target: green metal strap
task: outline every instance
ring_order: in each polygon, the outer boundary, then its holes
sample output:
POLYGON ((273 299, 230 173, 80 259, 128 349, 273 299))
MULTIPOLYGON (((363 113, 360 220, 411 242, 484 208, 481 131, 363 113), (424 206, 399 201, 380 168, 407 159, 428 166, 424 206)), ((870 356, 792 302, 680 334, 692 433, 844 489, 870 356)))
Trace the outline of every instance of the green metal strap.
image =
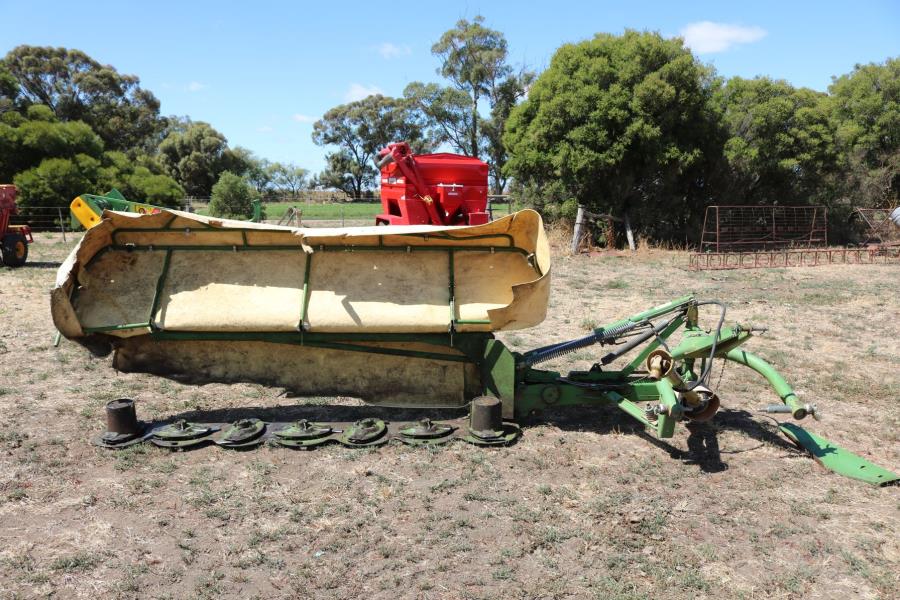
POLYGON ((170 249, 165 252, 162 268, 156 284, 151 304, 148 320, 143 322, 109 325, 83 328, 84 333, 94 333, 114 331, 119 331, 146 328, 156 329, 153 323, 154 316, 159 305, 161 294, 165 284, 165 279, 167 275, 171 259, 172 250, 170 249))
POLYGON ((450 332, 455 330, 456 317, 455 298, 455 286, 454 263, 454 253, 451 249, 448 253, 448 265, 449 271, 448 275, 449 283, 450 328, 450 332))
POLYGON ((880 486, 886 486, 900 481, 900 476, 888 470, 878 466, 855 454, 835 444, 792 423, 783 423, 778 426, 783 434, 810 453, 814 459, 828 469, 840 475, 880 486))
POLYGON ((305 328, 305 324, 308 314, 308 309, 309 303, 308 299, 309 295, 309 285, 311 274, 312 253, 307 253, 305 266, 304 279, 302 291, 300 317, 298 325, 298 330, 303 332, 305 328))
POLYGON ((155 340, 196 341, 251 341, 326 348, 359 352, 365 352, 455 362, 467 362, 480 365, 484 359, 484 347, 487 342, 494 339, 490 333, 456 333, 451 344, 450 334, 438 333, 433 334, 411 333, 321 333, 299 332, 222 332, 154 330, 150 336, 155 340), (462 355, 395 348, 387 348, 364 345, 365 342, 415 342, 456 349, 463 353, 462 355))
POLYGON ((158 329, 154 323, 154 318, 160 302, 160 298, 165 284, 165 280, 169 269, 172 253, 172 249, 168 249, 164 257, 163 266, 155 288, 154 294, 148 319, 148 323, 151 329, 158 329))

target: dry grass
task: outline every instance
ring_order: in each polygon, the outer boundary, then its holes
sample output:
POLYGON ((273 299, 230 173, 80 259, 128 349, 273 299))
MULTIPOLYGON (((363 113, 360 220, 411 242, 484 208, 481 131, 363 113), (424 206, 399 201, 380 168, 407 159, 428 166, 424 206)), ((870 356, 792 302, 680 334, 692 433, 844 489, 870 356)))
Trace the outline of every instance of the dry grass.
MULTIPOLYGON (((0 273, 0 598, 183 598, 895 598, 900 596, 900 488, 877 489, 829 474, 779 440, 770 421, 752 412, 774 398, 758 379, 734 366, 725 370, 719 389, 725 408, 710 426, 681 431, 668 443, 657 442, 611 410, 587 409, 546 414, 546 420, 529 424, 519 445, 492 451, 457 444, 438 451, 392 446, 369 452, 330 447, 307 453, 265 448, 241 454, 211 448, 176 455, 147 446, 111 453, 89 446, 88 438, 102 428, 104 402, 119 396, 138 397, 145 418, 216 408, 291 405, 277 390, 253 385, 190 387, 144 375, 119 375, 69 342, 53 348, 47 291, 67 246, 41 234, 28 268, 0 273)), ((581 334, 585 329, 689 291, 730 303, 730 320, 770 326, 769 333, 749 343, 794 382, 802 397, 820 404, 825 420, 808 426, 894 470, 900 469, 897 410, 900 325, 897 308, 900 269, 880 266, 688 273, 685 255, 648 248, 635 257, 618 254, 556 258, 550 316, 541 327, 502 336, 516 350, 581 334)), ((593 356, 582 352, 547 368, 587 368, 593 356)))

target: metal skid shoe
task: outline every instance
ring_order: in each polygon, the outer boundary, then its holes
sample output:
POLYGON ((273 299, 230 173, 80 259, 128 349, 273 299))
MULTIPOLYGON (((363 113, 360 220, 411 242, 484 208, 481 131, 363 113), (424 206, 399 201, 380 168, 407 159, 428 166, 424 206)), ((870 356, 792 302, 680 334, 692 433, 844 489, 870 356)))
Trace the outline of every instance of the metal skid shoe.
POLYGON ((197 424, 181 419, 172 423, 153 430, 149 441, 156 446, 176 450, 182 450, 203 445, 212 441, 211 435, 218 429, 207 426, 197 424))
POLYGON ((330 441, 335 430, 330 426, 324 424, 316 423, 303 419, 292 423, 285 428, 274 432, 271 444, 300 449, 309 449, 326 443, 330 441))
POLYGON ((356 422, 348 428, 338 437, 338 441, 342 444, 349 447, 358 448, 379 446, 388 442, 390 438, 386 424, 383 420, 375 418, 366 418, 356 422))
POLYGON ((221 447, 235 449, 246 449, 255 447, 263 443, 264 440, 263 435, 266 430, 266 423, 256 418, 251 418, 247 419, 241 419, 234 422, 212 441, 221 447))
POLYGON ((469 422, 466 433, 461 436, 462 440, 475 445, 484 446, 503 446, 511 444, 521 435, 521 430, 516 424, 502 421, 502 407, 501 402, 497 397, 481 396, 473 400, 471 405, 469 422))

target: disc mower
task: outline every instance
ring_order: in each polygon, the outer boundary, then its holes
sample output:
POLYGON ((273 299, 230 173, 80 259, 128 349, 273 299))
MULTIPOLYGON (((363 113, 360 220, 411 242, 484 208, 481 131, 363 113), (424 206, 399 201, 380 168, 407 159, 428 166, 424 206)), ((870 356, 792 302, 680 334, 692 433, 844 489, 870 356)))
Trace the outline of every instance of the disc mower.
MULTIPOLYGON (((816 407, 800 398, 775 368, 743 347, 760 329, 747 324, 727 324, 724 304, 687 295, 598 327, 583 337, 520 352, 509 349, 494 333, 537 326, 546 316, 550 287, 550 252, 539 214, 526 210, 477 227, 385 226, 338 229, 301 229, 209 218, 165 209, 157 214, 139 215, 106 211, 60 268, 51 301, 53 321, 61 333, 97 355, 113 354, 112 366, 119 371, 151 373, 185 382, 253 382, 280 387, 299 395, 358 397, 369 403, 416 409, 419 418, 400 421, 377 419, 281 422, 249 418, 233 423, 137 420, 133 403, 126 400, 109 405, 107 431, 96 443, 110 449, 145 442, 179 450, 211 443, 226 448, 246 448, 265 443, 292 448, 310 448, 330 443, 356 447, 376 446, 394 440, 416 446, 460 440, 483 446, 508 445, 521 434, 519 422, 548 408, 604 405, 620 410, 659 438, 671 438, 680 422, 713 420, 721 402, 709 383, 714 364, 726 360, 757 372, 775 391, 768 413, 784 413, 797 422, 817 413, 816 407), (599 351, 590 370, 564 372, 541 368, 545 363, 588 348, 599 351), (432 408, 469 409, 469 416, 438 420, 432 408)), ((781 429, 833 471, 880 485, 897 481, 897 476, 812 434, 790 422, 781 429)))

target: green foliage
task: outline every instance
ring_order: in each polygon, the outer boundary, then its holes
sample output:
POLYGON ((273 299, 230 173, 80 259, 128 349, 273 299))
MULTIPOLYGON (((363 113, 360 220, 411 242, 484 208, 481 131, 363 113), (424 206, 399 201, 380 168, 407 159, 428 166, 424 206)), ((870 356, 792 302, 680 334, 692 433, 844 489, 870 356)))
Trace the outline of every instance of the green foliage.
POLYGON ((874 207, 890 207, 900 205, 900 58, 887 59, 884 64, 857 65, 851 73, 835 78, 829 89, 836 138, 843 176, 843 193, 857 204, 874 207))
POLYGON ((807 89, 797 89, 786 82, 762 78, 749 80, 736 77, 729 80, 716 96, 715 103, 729 137, 724 147, 724 155, 728 167, 721 182, 722 195, 731 204, 803 204, 823 201, 828 191, 828 182, 836 170, 836 157, 826 95, 807 89))
POLYGON ((448 143, 458 152, 470 155, 470 143, 473 127, 472 100, 463 90, 432 83, 411 82, 404 90, 404 97, 414 109, 420 113, 424 122, 428 124, 428 137, 435 143, 448 143))
POLYGON ((224 171, 212 189, 212 193, 209 208, 209 215, 228 218, 251 218, 252 212, 252 202, 259 199, 259 194, 244 178, 229 171, 224 171))
POLYGON ((18 82, 1 61, 0 64, 0 116, 15 108, 16 102, 19 92, 19 87, 18 82))
POLYGON ((162 142, 159 147, 160 158, 168 173, 183 187, 187 194, 197 197, 208 197, 214 184, 225 170, 234 165, 235 157, 228 150, 226 137, 206 123, 193 121, 182 130, 174 130, 162 142))
POLYGON ((548 69, 537 78, 526 100, 511 111, 503 138, 511 155, 505 171, 526 185, 542 187, 552 183, 562 200, 573 198, 596 212, 630 213, 637 226, 661 236, 680 229, 710 194, 701 175, 706 155, 714 155, 721 138, 709 104, 717 83, 710 69, 699 63, 678 39, 668 40, 655 33, 628 31, 623 35, 597 34, 592 40, 562 46, 554 56, 548 69))
POLYGON ((458 20, 455 28, 445 32, 431 50, 441 61, 440 74, 451 81, 458 89, 464 91, 471 100, 471 123, 467 155, 478 156, 479 152, 478 119, 478 103, 480 97, 490 95, 497 83, 511 73, 511 68, 506 64, 507 52, 507 41, 501 32, 484 27, 484 18, 478 14, 471 22, 465 19, 458 20))
POLYGON ((82 153, 70 158, 45 158, 38 166, 30 168, 16 175, 13 182, 19 189, 19 202, 24 214, 29 214, 29 209, 44 207, 56 207, 66 205, 75 197, 87 191, 93 191, 100 171, 100 160, 82 153))
POLYGON ((516 74, 507 62, 507 43, 502 33, 483 26, 484 18, 477 15, 473 21, 459 20, 454 29, 448 30, 432 48, 432 53, 442 61, 439 72, 451 82, 451 86, 413 82, 404 91, 404 96, 421 116, 428 129, 428 135, 435 144, 448 143, 456 151, 469 156, 482 156, 489 164, 494 193, 501 193, 506 189, 507 178, 503 171, 508 154, 502 140, 506 119, 534 78, 534 74, 526 71, 516 74), (490 118, 481 117, 478 104, 485 99, 490 109, 490 118))
MULTIPOLYGON (((124 150, 147 146, 165 123, 159 116, 159 102, 152 93, 141 88, 138 77, 118 73, 112 66, 100 64, 82 51, 72 49, 21 45, 11 50, 3 60, 6 72, 19 84, 12 102, 22 107, 38 104, 46 105, 60 121, 83 121, 101 137, 107 149, 124 150)), ((4 89, 7 85, 0 82, 0 98, 8 94, 4 89)))
POLYGON ((403 140, 409 142, 416 152, 426 151, 429 146, 424 134, 424 125, 406 100, 385 97, 379 94, 333 108, 314 124, 312 136, 313 142, 321 146, 336 146, 336 150, 326 154, 327 167, 318 177, 319 185, 339 189, 356 198, 360 197, 375 185, 378 173, 374 161, 378 151, 391 142, 403 140))
POLYGON ((178 207, 184 196, 184 191, 174 179, 162 173, 161 166, 146 157, 138 164, 123 153, 111 152, 104 155, 104 166, 101 170, 96 186, 102 189, 116 188, 128 199, 161 206, 178 207))
POLYGON ((19 202, 25 213, 40 207, 59 207, 68 205, 75 196, 82 193, 101 193, 113 187, 123 190, 127 198, 175 207, 185 193, 175 181, 162 173, 162 167, 150 158, 134 158, 120 152, 103 152, 103 141, 82 121, 61 122, 49 108, 35 103, 27 108, 24 116, 18 112, 6 114, 0 124, 0 181, 14 181, 20 188, 19 202))
POLYGON ((83 154, 97 158, 102 154, 102 141, 88 126, 81 122, 62 123, 57 121, 52 113, 47 107, 40 105, 32 105, 27 111, 27 118, 17 113, 7 113, 0 124, 0 181, 10 181, 16 173, 38 165, 43 158, 51 157, 62 158, 71 158, 78 154, 83 154))
POLYGON ((284 192, 289 192, 291 197, 296 197, 297 193, 304 187, 307 182, 308 171, 307 170, 292 164, 275 163, 269 164, 265 174, 270 178, 273 186, 284 192))

